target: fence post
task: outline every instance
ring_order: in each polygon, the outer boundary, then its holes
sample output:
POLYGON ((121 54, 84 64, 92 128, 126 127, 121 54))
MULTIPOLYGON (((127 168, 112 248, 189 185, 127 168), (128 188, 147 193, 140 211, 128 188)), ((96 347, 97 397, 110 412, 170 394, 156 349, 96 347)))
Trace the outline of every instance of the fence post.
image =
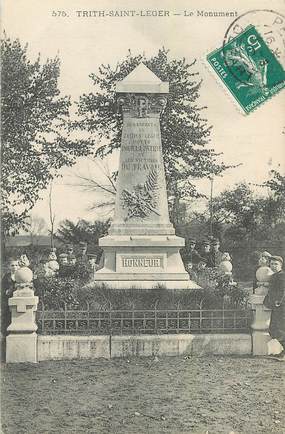
POLYGON ((134 309, 135 307, 133 303, 132 306, 132 333, 135 334, 135 320, 134 309))
POLYGON ((155 333, 158 334, 157 325, 157 304, 159 300, 157 299, 154 306, 154 315, 155 315, 154 319, 154 323, 155 333))
POLYGON ((180 304, 179 301, 176 307, 177 307, 177 333, 181 332, 180 331, 180 304))
POLYGON ((88 301, 86 302, 87 312, 87 322, 88 334, 90 334, 90 306, 88 301))
MULTIPOLYGON (((254 313, 254 317, 253 322, 251 325, 252 331, 252 349, 253 355, 268 355, 268 343, 271 339, 268 332, 270 322, 271 310, 265 307, 263 304, 264 299, 268 291, 268 282, 270 275, 267 277, 263 277, 262 282, 258 280, 258 286, 255 290, 255 294, 250 296, 250 301, 254 313)), ((257 278, 259 277, 257 270, 257 278)))
POLYGON ((30 362, 35 363, 37 362, 37 333, 36 335, 37 326, 35 320, 35 312, 37 309, 38 301, 38 297, 34 295, 32 280, 33 280, 33 273, 28 267, 23 267, 15 272, 16 288, 8 302, 11 313, 11 323, 7 330, 9 334, 6 339, 6 363, 30 362))
MULTIPOLYGON (((68 304, 64 303, 64 333, 67 334, 67 305, 68 304)), ((55 326, 55 321, 54 320, 54 324, 55 326)), ((54 328, 55 329, 57 327, 54 327, 54 328)), ((54 331, 55 333, 55 330, 54 331)))
POLYGON ((109 301, 109 334, 111 337, 112 333, 112 305, 109 301))
POLYGON ((41 300, 40 305, 40 321, 39 319, 40 326, 40 330, 41 334, 45 334, 45 308, 43 300, 41 300))

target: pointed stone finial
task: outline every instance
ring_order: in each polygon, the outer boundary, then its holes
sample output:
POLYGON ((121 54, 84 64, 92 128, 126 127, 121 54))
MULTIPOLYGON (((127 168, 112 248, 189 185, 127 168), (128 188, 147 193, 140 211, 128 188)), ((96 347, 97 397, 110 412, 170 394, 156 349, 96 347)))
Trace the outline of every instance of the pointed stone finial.
POLYGON ((121 81, 117 83, 116 88, 116 93, 164 93, 164 94, 169 92, 169 86, 168 82, 162 82, 144 63, 140 63, 132 72, 121 81))

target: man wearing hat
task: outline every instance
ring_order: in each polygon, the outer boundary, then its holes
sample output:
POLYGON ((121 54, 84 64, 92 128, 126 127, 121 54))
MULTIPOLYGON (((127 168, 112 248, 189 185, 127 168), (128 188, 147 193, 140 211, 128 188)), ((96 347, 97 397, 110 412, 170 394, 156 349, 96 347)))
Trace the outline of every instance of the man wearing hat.
POLYGON ((73 254, 72 254, 68 256, 68 265, 71 266, 75 266, 76 264, 76 256, 73 254))
POLYGON ((277 354, 277 359, 284 362, 285 360, 285 274, 282 268, 283 266, 283 258, 280 256, 271 256, 270 261, 270 268, 274 273, 271 277, 269 281, 268 295, 264 298, 264 304, 266 307, 271 309, 271 316, 269 329, 269 333, 272 339, 278 340, 283 347, 282 351, 278 356, 277 354))
POLYGON ((74 254, 74 249, 72 244, 67 244, 66 248, 68 259, 68 261, 69 265, 71 261, 72 263, 71 258, 72 256, 73 258, 74 254))
POLYGON ((88 257, 88 261, 89 265, 92 270, 93 274, 95 274, 95 272, 99 269, 99 265, 96 263, 97 259, 97 254, 88 254, 87 257, 88 257))
POLYGON ((206 263, 207 268, 208 267, 214 267, 213 262, 211 248, 210 240, 209 242, 206 238, 204 241, 203 239, 200 255, 206 263))
POLYGON ((68 257, 67 253, 63 252, 58 257, 59 268, 58 273, 59 277, 65 277, 69 276, 70 272, 69 262, 68 261, 68 257))
POLYGON ((212 252, 211 262, 213 267, 218 267, 220 264, 222 260, 223 253, 219 250, 220 246, 220 243, 218 239, 214 238, 212 241, 212 247, 211 254, 212 252))
POLYGON ((87 242, 85 242, 81 241, 80 243, 79 241, 79 251, 77 259, 77 262, 88 265, 87 247, 87 242))
POLYGON ((194 265, 198 264, 201 260, 202 259, 197 250, 195 249, 196 245, 196 240, 193 238, 189 238, 186 242, 185 248, 181 251, 181 255, 185 263, 191 263, 194 265))

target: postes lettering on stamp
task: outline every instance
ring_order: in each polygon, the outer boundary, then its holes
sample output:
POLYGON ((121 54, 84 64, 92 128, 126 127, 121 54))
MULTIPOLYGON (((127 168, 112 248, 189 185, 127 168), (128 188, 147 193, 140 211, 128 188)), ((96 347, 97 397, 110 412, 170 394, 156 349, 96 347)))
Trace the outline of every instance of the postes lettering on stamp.
POLYGON ((241 33, 220 48, 210 53, 207 57, 208 62, 236 100, 247 114, 285 87, 285 72, 282 66, 254 26, 250 26, 241 33))

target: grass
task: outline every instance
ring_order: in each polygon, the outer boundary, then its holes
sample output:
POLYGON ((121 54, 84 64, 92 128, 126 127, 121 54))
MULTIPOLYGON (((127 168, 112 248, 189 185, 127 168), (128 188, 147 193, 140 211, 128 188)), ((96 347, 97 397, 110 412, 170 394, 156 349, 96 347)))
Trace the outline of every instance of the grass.
POLYGON ((283 434, 285 425, 284 410, 284 364, 264 358, 208 357, 171 357, 162 359, 152 358, 78 360, 72 361, 42 362, 37 364, 2 365, 2 429, 5 434, 95 433, 100 434, 203 434, 227 434, 232 431, 241 434, 283 434))

